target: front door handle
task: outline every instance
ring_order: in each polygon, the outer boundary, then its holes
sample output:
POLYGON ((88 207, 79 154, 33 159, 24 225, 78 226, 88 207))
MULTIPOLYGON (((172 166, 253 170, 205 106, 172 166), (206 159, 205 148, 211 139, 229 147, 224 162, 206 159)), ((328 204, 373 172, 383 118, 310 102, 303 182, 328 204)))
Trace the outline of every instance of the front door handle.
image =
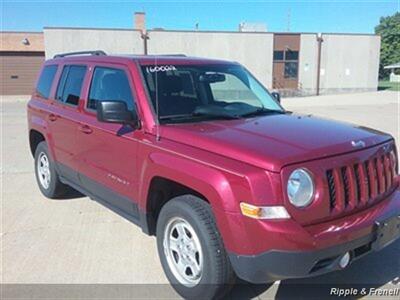
POLYGON ((86 134, 90 134, 94 131, 87 125, 81 125, 79 128, 80 131, 86 134))
POLYGON ((57 116, 54 114, 50 114, 48 118, 49 120, 53 122, 57 120, 57 116))

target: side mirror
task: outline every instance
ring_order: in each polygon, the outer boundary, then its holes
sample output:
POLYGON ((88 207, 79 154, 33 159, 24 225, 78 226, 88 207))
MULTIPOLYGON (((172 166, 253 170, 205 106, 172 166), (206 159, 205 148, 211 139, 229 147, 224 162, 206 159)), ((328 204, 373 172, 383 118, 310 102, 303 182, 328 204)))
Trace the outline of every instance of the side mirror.
POLYGON ((281 98, 279 93, 277 92, 272 92, 271 95, 280 103, 281 102, 281 98))
POLYGON ((96 105, 97 111, 97 120, 101 122, 112 123, 128 124, 132 125, 136 125, 138 120, 136 112, 128 110, 126 103, 122 101, 98 101, 96 105))

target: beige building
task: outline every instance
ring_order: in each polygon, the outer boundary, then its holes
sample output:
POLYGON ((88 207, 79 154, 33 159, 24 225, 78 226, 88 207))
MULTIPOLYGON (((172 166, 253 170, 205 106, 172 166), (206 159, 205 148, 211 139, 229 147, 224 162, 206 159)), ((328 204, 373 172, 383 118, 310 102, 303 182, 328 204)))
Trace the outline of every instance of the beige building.
POLYGON ((45 54, 43 33, 39 32, 0 32, 0 37, 1 41, 0 46, 0 80, 1 84, 0 89, 0 95, 21 94, 31 94, 37 75, 44 60, 45 54))
POLYGON ((14 56, 8 57, 1 63, 4 74, 5 84, 2 88, 2 93, 28 91, 28 82, 32 83, 32 76, 38 69, 37 64, 43 60, 43 49, 48 59, 59 53, 89 50, 102 50, 109 54, 178 54, 223 59, 239 62, 247 68, 268 88, 280 91, 283 95, 307 95, 350 92, 372 91, 377 90, 380 46, 380 37, 372 34, 302 33, 278 33, 254 31, 193 31, 156 29, 146 30, 145 13, 135 13, 134 23, 135 29, 60 28, 44 27, 44 42, 42 34, 12 33, 1 33, 7 42, 3 44, 2 57, 11 51, 14 56), (31 74, 29 78, 22 78, 23 74, 31 74), (24 44, 24 38, 29 39, 29 44, 24 44), (20 59, 24 53, 24 59, 20 59))

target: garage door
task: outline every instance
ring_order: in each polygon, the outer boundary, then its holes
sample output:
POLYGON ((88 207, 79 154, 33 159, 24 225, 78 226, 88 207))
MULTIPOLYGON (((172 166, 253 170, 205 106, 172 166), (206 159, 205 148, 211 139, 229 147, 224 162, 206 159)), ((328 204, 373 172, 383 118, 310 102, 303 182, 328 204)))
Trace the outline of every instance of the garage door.
POLYGON ((26 95, 32 93, 36 80, 40 68, 44 61, 44 52, 34 52, 22 53, 20 52, 16 53, 4 52, 0 54, 0 95, 26 95))

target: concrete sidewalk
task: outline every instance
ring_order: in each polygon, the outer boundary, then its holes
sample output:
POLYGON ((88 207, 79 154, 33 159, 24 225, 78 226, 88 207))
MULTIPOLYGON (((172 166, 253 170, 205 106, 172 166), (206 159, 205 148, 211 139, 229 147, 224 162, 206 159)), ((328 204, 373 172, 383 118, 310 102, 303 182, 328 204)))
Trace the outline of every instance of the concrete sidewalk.
MULTIPOLYGON (((1 174, 1 193, 2 197, 1 218, 1 271, 3 283, 36 283, 81 284, 86 283, 168 284, 161 267, 156 249, 155 238, 144 235, 139 228, 95 202, 86 197, 63 200, 48 200, 41 195, 35 181, 33 170, 33 160, 29 151, 26 116, 26 96, 9 97, 3 96, 1 100, 2 155, 1 174)), ((346 270, 308 279, 290 280, 271 285, 249 286, 242 285, 235 288, 232 298, 254 298, 271 299, 275 297, 308 297, 304 284, 325 284, 334 287, 350 284, 371 284, 376 287, 393 287, 389 282, 399 280, 400 272, 400 242, 396 242, 381 252, 372 254, 354 263, 346 270)), ((395 136, 399 146, 399 92, 383 92, 287 99, 283 99, 283 105, 289 110, 302 113, 313 114, 371 127, 388 132, 395 136)), ((153 294, 149 286, 149 298, 153 294)), ((330 296, 323 294, 321 298, 330 296)))

